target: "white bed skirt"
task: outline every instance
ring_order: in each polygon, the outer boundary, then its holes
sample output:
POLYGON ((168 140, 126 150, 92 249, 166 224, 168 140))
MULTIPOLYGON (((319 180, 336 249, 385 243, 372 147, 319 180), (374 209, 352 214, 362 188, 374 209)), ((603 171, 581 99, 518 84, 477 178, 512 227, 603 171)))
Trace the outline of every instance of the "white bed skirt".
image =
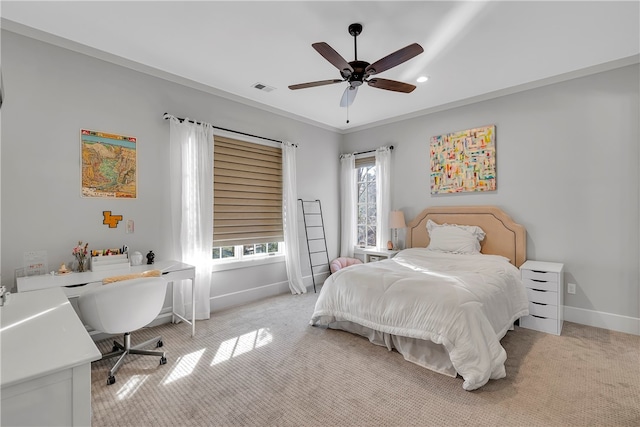
POLYGON ((455 378, 458 374, 451 362, 449 354, 443 345, 434 343, 430 341, 413 338, 404 337, 378 331, 349 321, 336 319, 334 316, 323 316, 317 321, 316 326, 346 331, 355 334, 368 338, 370 342, 377 345, 386 347, 390 351, 395 349, 408 361, 436 372, 455 378))
MULTIPOLYGON (((371 343, 385 347, 390 351, 394 349, 403 356, 405 360, 425 368, 451 377, 455 377, 459 375, 453 366, 446 348, 442 344, 437 344, 431 341, 394 335, 375 330, 346 320, 339 320, 334 316, 321 316, 317 321, 316 326, 318 327, 341 330, 368 338, 371 343)), ((514 330, 513 324, 508 330, 514 330)))

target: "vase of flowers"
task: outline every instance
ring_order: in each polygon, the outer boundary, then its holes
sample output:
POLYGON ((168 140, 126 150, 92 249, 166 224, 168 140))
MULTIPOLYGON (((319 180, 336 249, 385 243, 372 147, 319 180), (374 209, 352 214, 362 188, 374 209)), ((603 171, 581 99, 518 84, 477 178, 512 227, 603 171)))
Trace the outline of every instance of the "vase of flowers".
POLYGON ((86 269, 86 257, 88 253, 88 243, 85 243, 83 247, 83 241, 78 241, 78 246, 74 247, 72 252, 78 264, 77 271, 80 272, 84 272, 86 269))

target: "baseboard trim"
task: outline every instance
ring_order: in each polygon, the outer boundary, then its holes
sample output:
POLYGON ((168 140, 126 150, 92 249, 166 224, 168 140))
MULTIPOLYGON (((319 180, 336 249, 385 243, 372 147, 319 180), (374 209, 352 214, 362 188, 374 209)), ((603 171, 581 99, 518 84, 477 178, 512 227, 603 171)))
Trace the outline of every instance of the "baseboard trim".
MULTIPOLYGON (((329 276, 331 272, 320 272, 315 274, 316 291, 320 291, 320 287, 329 276)), ((313 281, 311 275, 303 276, 303 282, 306 287, 308 292, 313 292, 313 281)))
POLYGON ((564 320, 571 322, 621 332, 636 335, 640 335, 640 318, 636 318, 591 310, 567 306, 564 306, 564 320))
POLYGON ((288 282, 284 281, 258 287, 217 296, 210 297, 211 312, 219 311, 228 308, 259 300, 265 298, 282 294, 290 291, 289 289, 288 282))
MULTIPOLYGON (((249 289, 212 297, 210 298, 211 308, 212 312, 237 306, 269 297, 283 294, 291 292, 289 286, 288 281, 284 281, 249 289)), ((313 281, 310 275, 303 277, 303 282, 308 292, 313 292, 313 281)), ((319 291, 318 287, 321 285, 329 274, 327 273, 318 273, 315 275, 316 281, 316 290, 319 291)))

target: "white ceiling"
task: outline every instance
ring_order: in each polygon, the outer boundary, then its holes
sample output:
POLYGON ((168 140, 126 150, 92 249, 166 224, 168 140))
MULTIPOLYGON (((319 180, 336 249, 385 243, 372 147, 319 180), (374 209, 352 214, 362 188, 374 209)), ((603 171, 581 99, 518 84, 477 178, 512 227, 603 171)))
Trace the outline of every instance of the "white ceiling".
POLYGON ((466 102, 526 88, 581 73, 637 62, 640 51, 640 1, 580 1, 558 2, 547 1, 397 2, 280 1, 234 2, 210 1, 182 2, 157 1, 99 2, 95 1, 41 2, 2 0, 0 10, 3 28, 29 35, 66 47, 125 64, 141 63, 144 70, 159 70, 160 75, 183 82, 187 79, 197 86, 233 99, 343 132, 391 121, 466 102), (338 106, 347 83, 291 91, 287 85, 312 81, 340 78, 339 71, 312 48, 311 43, 325 41, 348 61, 354 60, 353 38, 348 32, 348 25, 355 22, 363 24, 363 32, 358 38, 358 59, 371 63, 415 41, 424 47, 424 53, 378 76, 415 84, 419 87, 409 95, 362 86, 348 112, 350 123, 346 124, 347 110, 338 106), (258 82, 276 89, 270 92, 259 91, 251 86, 258 82), (431 80, 421 84, 414 82, 419 75, 427 75, 431 80))

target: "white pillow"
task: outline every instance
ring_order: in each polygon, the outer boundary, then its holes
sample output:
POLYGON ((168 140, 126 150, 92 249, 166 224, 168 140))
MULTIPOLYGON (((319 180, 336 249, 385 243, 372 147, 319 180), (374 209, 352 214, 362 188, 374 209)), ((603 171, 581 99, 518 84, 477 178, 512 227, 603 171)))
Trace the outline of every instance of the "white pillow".
POLYGON ((480 243, 485 237, 485 233, 479 226, 472 226, 452 224, 444 224, 440 225, 428 219, 426 227, 430 237, 430 243, 427 249, 434 251, 461 254, 475 254, 480 253, 481 248, 480 243))

